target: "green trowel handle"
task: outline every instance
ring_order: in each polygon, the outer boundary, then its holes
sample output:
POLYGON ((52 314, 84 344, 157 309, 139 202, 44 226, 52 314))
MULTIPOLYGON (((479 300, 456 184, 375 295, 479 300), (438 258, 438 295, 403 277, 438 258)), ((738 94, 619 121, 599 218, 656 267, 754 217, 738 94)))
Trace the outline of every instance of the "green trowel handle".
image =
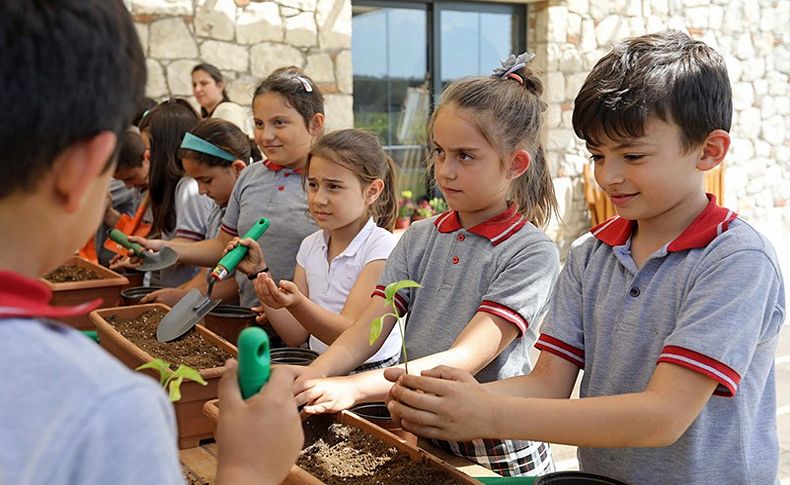
POLYGON ((133 242, 128 239, 126 235, 121 231, 117 229, 113 229, 109 232, 109 236, 111 239, 127 249, 131 249, 137 256, 145 252, 145 248, 139 244, 133 242))
MULTIPOLYGON (((234 249, 230 251, 221 259, 217 265, 217 267, 221 267, 225 270, 226 274, 231 272, 236 268, 237 264, 241 261, 248 251, 248 247, 242 245, 238 245, 234 249)), ((265 218, 261 218, 251 227, 243 237, 244 238, 250 238, 257 241, 269 227, 269 220, 265 218)), ((217 273, 216 267, 213 273, 217 273)))
POLYGON ((238 340, 238 380, 243 398, 247 399, 257 393, 269 379, 270 373, 270 345, 267 333, 259 327, 247 327, 240 334, 238 340))

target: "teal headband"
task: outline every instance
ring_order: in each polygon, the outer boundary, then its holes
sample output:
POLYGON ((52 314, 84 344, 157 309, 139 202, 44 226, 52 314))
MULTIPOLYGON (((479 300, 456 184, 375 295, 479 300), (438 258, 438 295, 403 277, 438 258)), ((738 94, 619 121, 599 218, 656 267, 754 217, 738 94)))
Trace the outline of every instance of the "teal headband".
POLYGON ((186 132, 184 135, 180 148, 191 150, 213 156, 232 162, 239 158, 220 148, 213 144, 190 133, 186 132))

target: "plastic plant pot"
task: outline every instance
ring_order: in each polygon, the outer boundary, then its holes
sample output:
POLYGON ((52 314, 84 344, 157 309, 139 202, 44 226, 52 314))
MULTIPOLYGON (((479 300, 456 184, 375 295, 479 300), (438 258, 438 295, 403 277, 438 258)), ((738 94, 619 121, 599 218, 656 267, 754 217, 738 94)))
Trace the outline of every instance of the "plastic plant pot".
POLYGON ((271 360, 272 364, 300 365, 305 366, 309 364, 318 357, 318 353, 309 349, 288 347, 276 348, 271 349, 271 360))
POLYGON ((135 287, 131 287, 121 290, 120 294, 121 298, 121 304, 124 306, 134 305, 138 304, 143 297, 156 290, 162 289, 162 287, 156 286, 139 286, 135 287))
POLYGON ((249 309, 241 306, 220 304, 208 313, 204 319, 204 326, 235 345, 241 331, 246 328, 255 324, 256 313, 249 309))
POLYGON ((540 477, 535 481, 535 485, 627 485, 626 483, 619 480, 599 475, 578 471, 563 471, 546 474, 540 477))
POLYGON ((349 411, 366 420, 391 432, 407 443, 417 446, 417 436, 405 430, 393 423, 390 413, 385 403, 381 402, 375 403, 366 403, 355 406, 349 409, 349 411))
POLYGON ((128 280, 128 284, 122 287, 121 290, 129 288, 138 287, 143 287, 145 273, 143 272, 127 268, 116 271, 128 280))

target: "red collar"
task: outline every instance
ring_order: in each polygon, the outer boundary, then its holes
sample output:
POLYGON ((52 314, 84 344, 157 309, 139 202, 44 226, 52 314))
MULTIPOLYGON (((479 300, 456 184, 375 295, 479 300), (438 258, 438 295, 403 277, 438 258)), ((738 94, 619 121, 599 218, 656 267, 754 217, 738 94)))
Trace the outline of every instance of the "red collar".
MULTIPOLYGON (((714 195, 707 194, 709 202, 705 208, 678 237, 669 243, 667 247, 667 252, 674 252, 705 247, 719 235, 727 230, 730 222, 736 218, 737 214, 729 209, 718 206, 714 195)), ((591 233, 599 240, 610 246, 624 245, 631 236, 637 221, 624 219, 619 216, 616 216, 592 228, 591 233)))
POLYGON ((264 166, 270 170, 276 172, 285 169, 290 173, 301 174, 303 173, 303 169, 300 168, 296 169, 287 169, 283 166, 270 162, 268 159, 263 161, 264 166))
POLYGON ((0 318, 9 318, 13 317, 26 318, 38 317, 55 319, 83 315, 101 306, 102 300, 98 299, 75 306, 52 306, 48 304, 52 296, 51 290, 42 283, 15 273, 6 271, 0 271, 0 318))
MULTIPOLYGON (((468 229, 469 232, 486 238, 495 246, 506 240, 521 229, 528 222, 527 218, 518 212, 516 204, 511 201, 505 211, 473 227, 468 229)), ((445 233, 453 232, 462 229, 462 226, 457 211, 448 211, 443 213, 434 220, 434 224, 440 233, 445 233)))

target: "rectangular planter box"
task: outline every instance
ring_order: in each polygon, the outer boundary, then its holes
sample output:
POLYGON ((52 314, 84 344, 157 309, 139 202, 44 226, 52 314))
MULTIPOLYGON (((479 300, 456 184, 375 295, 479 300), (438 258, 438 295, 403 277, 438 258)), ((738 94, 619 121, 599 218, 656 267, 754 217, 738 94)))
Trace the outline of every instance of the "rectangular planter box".
MULTIPOLYGON (((334 423, 338 423, 357 428, 408 455, 413 463, 423 463, 447 473, 451 477, 458 483, 481 485, 479 481, 457 470, 451 465, 422 449, 401 439, 394 434, 348 411, 344 411, 331 415, 312 415, 302 414, 303 421, 310 420, 317 428, 326 428, 334 423)), ((324 483, 308 472, 294 464, 282 485, 324 485, 324 483)), ((219 414, 218 400, 216 399, 205 403, 203 410, 206 415, 216 422, 219 414)), ((311 445, 317 438, 311 437, 311 433, 306 429, 304 447, 311 445)))
MULTIPOLYGON (((51 290, 53 295, 50 304, 56 306, 75 306, 99 298, 103 300, 100 308, 114 307, 119 305, 121 288, 128 284, 128 279, 121 275, 100 265, 87 261, 74 255, 63 264, 73 264, 94 272, 98 275, 98 279, 74 282, 52 283, 43 278, 39 279, 51 290)), ((81 330, 94 329, 88 315, 65 318, 58 320, 81 330)))
MULTIPOLYGON (((197 370, 208 384, 203 386, 191 381, 183 383, 181 387, 182 399, 174 404, 179 432, 178 442, 180 450, 197 446, 200 440, 213 437, 216 421, 208 418, 201 410, 205 402, 217 398, 219 380, 225 368, 223 366, 197 370)), ((100 345, 130 368, 133 369, 155 358, 131 342, 107 322, 106 318, 113 315, 123 318, 133 318, 148 310, 155 308, 162 308, 169 312, 170 307, 160 304, 140 305, 102 309, 91 312, 90 319, 96 326, 99 336, 100 345)), ((199 325, 195 329, 209 342, 235 356, 237 349, 212 332, 199 325)), ((159 374, 152 370, 143 371, 159 382, 159 374)))

